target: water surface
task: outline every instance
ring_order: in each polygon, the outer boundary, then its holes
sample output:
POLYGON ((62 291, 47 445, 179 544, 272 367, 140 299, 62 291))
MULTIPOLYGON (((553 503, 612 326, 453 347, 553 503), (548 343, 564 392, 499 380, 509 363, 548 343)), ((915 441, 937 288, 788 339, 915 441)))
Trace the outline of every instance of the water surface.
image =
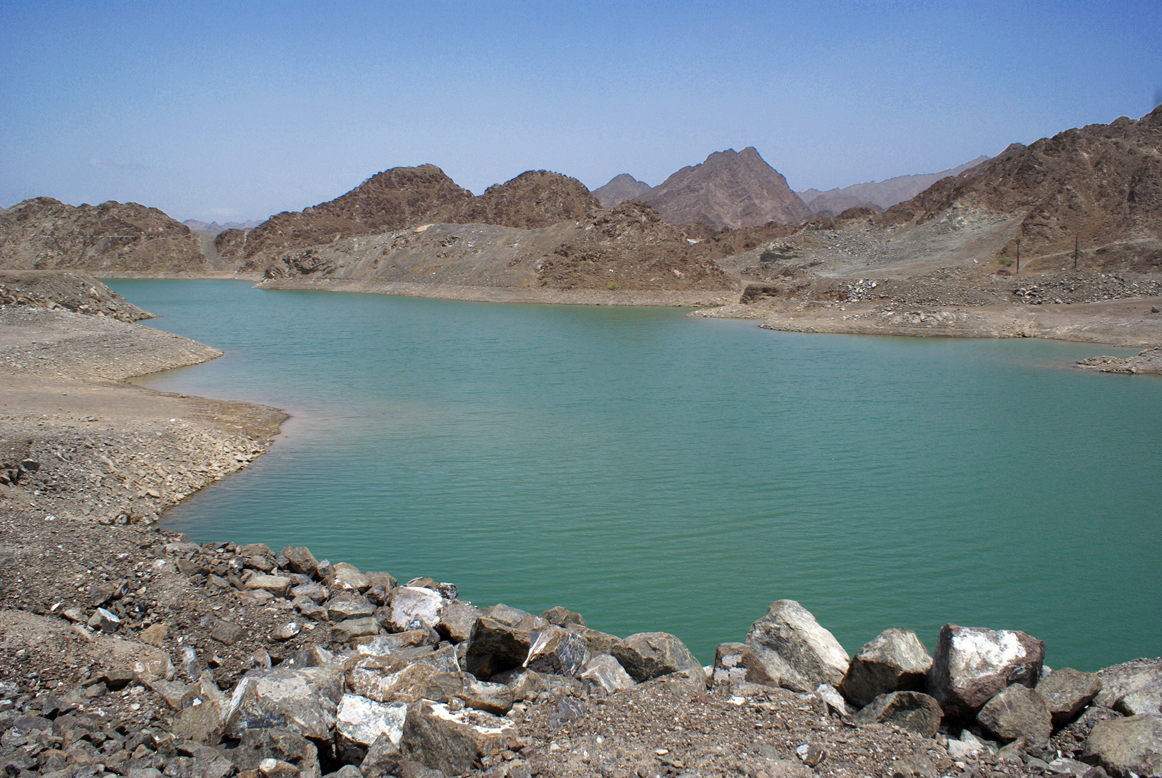
POLYGON ((654 629, 676 633, 707 663, 717 642, 740 640, 772 600, 799 600, 851 653, 888 626, 914 628, 931 648, 942 623, 1025 630, 1048 642, 1048 664, 1091 669, 1162 651, 1162 380, 1095 374, 1071 369, 1073 360, 1118 349, 1041 341, 980 341, 804 335, 761 331, 751 322, 701 320, 675 310, 505 305, 254 289, 237 281, 110 281, 129 300, 164 317, 149 324, 223 349, 222 360, 151 377, 143 383, 164 390, 268 403, 293 414, 277 442, 255 464, 167 513, 166 524, 197 539, 308 545, 316 555, 407 578, 425 575, 459 584, 461 597, 482 605, 502 601, 537 613, 558 603, 583 613, 591 627, 621 635, 654 629))

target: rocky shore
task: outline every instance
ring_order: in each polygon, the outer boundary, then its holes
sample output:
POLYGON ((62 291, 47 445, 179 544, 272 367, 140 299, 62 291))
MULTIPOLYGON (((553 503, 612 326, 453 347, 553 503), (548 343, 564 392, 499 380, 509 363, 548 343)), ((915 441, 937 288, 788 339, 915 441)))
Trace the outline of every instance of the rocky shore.
POLYGON ((0 691, 0 771, 14 778, 230 778, 426 776, 809 776, 1162 775, 1162 659, 1144 659, 1089 674, 1043 666, 1044 643, 1025 633, 945 625, 928 650, 909 630, 887 629, 851 657, 809 613, 791 600, 776 601, 746 635, 726 636, 706 669, 674 635, 650 633, 619 637, 589 629, 582 616, 548 601, 540 616, 500 604, 483 607, 460 599, 456 585, 424 578, 398 583, 391 575, 315 558, 307 548, 191 542, 156 525, 159 511, 259 456, 283 417, 272 409, 157 393, 120 383, 128 376, 214 358, 214 350, 106 316, 56 309, 35 300, 0 308, 0 691))

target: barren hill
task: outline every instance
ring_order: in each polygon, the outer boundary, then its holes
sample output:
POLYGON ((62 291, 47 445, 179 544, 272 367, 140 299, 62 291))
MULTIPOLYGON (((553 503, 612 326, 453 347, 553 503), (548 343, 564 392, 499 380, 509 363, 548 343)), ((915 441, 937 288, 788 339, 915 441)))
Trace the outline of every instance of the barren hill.
POLYGON ((1138 270, 1162 269, 1162 106, 1138 121, 1123 117, 1107 125, 1098 124, 1066 131, 1023 148, 1010 147, 1003 158, 957 177, 943 179, 911 200, 888 209, 880 218, 882 225, 917 225, 944 217, 953 212, 981 212, 1006 215, 1017 221, 1016 227, 997 248, 1001 258, 1015 258, 1017 240, 1021 241, 1022 257, 1071 255, 1075 246, 1099 267, 1123 266, 1138 270))
POLYGON ((628 200, 641 199, 652 187, 628 174, 623 173, 616 176, 603 186, 593 191, 594 195, 598 200, 603 208, 609 208, 628 200))
POLYGON ((96 272, 165 273, 196 272, 205 270, 205 263, 196 238, 189 228, 156 209, 133 203, 106 202, 98 206, 87 205, 71 206, 47 196, 24 201, 0 213, 0 268, 25 270, 80 269, 96 272))
POLYGON ((784 177, 766 163, 752 146, 739 153, 732 149, 711 154, 702 164, 682 168, 641 198, 654 207, 665 221, 678 225, 700 222, 716 229, 752 227, 772 222, 783 224, 799 224, 811 217, 811 211, 788 186, 784 177))
POLYGON ((267 279, 322 283, 344 281, 378 284, 411 284, 429 287, 472 287, 544 290, 584 290, 666 292, 716 291, 736 292, 738 282, 710 260, 708 247, 688 242, 681 230, 661 220, 652 208, 640 202, 629 202, 578 221, 566 221, 531 230, 480 224, 426 224, 383 235, 350 238, 283 254, 266 270, 267 279))
POLYGON ((601 207, 596 197, 578 180, 557 173, 542 170, 528 171, 505 183, 491 186, 480 196, 465 203, 449 221, 457 223, 477 223, 528 229, 544 227, 563 221, 585 218, 601 207))
POLYGON ((501 185, 493 185, 480 198, 460 187, 437 166, 427 165, 412 168, 402 167, 383 171, 339 198, 301 211, 278 214, 248 233, 230 229, 218 235, 215 245, 220 257, 240 263, 242 270, 261 271, 282 252, 324 245, 340 238, 387 233, 423 223, 479 223, 520 228, 543 227, 558 221, 581 219, 599 207, 597 200, 578 180, 546 171, 529 171, 501 185))

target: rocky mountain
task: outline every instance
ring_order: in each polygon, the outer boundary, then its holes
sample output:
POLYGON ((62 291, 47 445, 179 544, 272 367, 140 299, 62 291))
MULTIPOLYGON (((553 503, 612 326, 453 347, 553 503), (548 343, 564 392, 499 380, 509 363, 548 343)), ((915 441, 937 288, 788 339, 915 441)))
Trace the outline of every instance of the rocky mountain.
POLYGON ((623 173, 616 176, 603 186, 593 191, 594 195, 598 200, 603 208, 609 208, 628 200, 639 199, 650 191, 652 187, 628 174, 623 173))
POLYGON ((209 223, 198 220, 191 219, 183 222, 186 226, 195 231, 218 232, 229 229, 247 230, 258 226, 261 222, 258 220, 249 220, 245 222, 228 222, 221 224, 215 221, 209 223))
POLYGON ((1047 255, 1071 255, 1076 245, 1094 265, 1105 267, 1125 266, 1141 270, 1162 268, 1162 105, 1138 121, 1123 117, 1107 125, 1097 124, 1066 131, 1024 147, 1012 146, 998 159, 954 177, 942 179, 912 199, 889 208, 878 220, 885 225, 913 225, 950 218, 978 218, 978 214, 1002 214, 1018 222, 997 253, 1004 258, 1014 258, 1019 239, 1023 258, 1047 255))
POLYGON ((811 210, 788 186, 784 177, 766 163, 752 146, 739 153, 731 149, 711 154, 702 164, 682 168, 657 187, 642 195, 641 199, 654 207, 662 219, 672 224, 683 225, 700 222, 718 230, 758 226, 771 222, 783 224, 799 224, 811 217, 811 210))
POLYGON ((680 229, 663 221, 652 207, 632 200, 576 221, 561 221, 545 227, 525 230, 476 222, 466 224, 430 223, 388 234, 339 240, 331 243, 283 253, 266 270, 267 279, 318 282, 345 282, 523 289, 679 292, 737 289, 737 281, 723 271, 710 259, 714 250, 709 242, 691 243, 680 229))
POLYGON ((900 176, 877 182, 869 182, 824 191, 809 189, 798 193, 814 214, 837 215, 850 208, 857 207, 872 207, 876 210, 883 210, 896 204, 912 198, 942 178, 954 176, 988 161, 989 157, 981 156, 962 165, 938 173, 900 176))
POLYGON ((425 223, 478 223, 526 229, 582 218, 599 208, 599 203, 578 180, 546 171, 529 171, 503 184, 492 186, 479 197, 460 187, 435 165, 387 169, 339 198, 301 211, 277 214, 251 231, 227 230, 218 235, 214 244, 220 257, 238 263, 243 271, 260 271, 281 252, 322 245, 351 236, 382 234, 425 223))
POLYGON ((96 272, 167 273, 204 271, 206 264, 196 238, 189 228, 156 209, 133 203, 106 202, 100 205, 71 206, 49 197, 41 197, 24 201, 0 213, 0 268, 25 270, 78 269, 96 272))

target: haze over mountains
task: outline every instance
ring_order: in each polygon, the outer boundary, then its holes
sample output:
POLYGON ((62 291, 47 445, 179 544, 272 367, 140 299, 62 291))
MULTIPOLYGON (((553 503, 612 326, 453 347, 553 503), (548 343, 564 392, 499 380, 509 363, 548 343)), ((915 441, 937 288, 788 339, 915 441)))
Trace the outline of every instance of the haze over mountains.
POLYGON ((798 193, 814 214, 829 212, 834 216, 852 207, 874 207, 879 210, 884 210, 896 204, 912 198, 937 181, 948 176, 955 176, 990 159, 985 156, 980 156, 964 164, 938 173, 898 176, 879 182, 868 182, 824 191, 809 189, 798 193))

